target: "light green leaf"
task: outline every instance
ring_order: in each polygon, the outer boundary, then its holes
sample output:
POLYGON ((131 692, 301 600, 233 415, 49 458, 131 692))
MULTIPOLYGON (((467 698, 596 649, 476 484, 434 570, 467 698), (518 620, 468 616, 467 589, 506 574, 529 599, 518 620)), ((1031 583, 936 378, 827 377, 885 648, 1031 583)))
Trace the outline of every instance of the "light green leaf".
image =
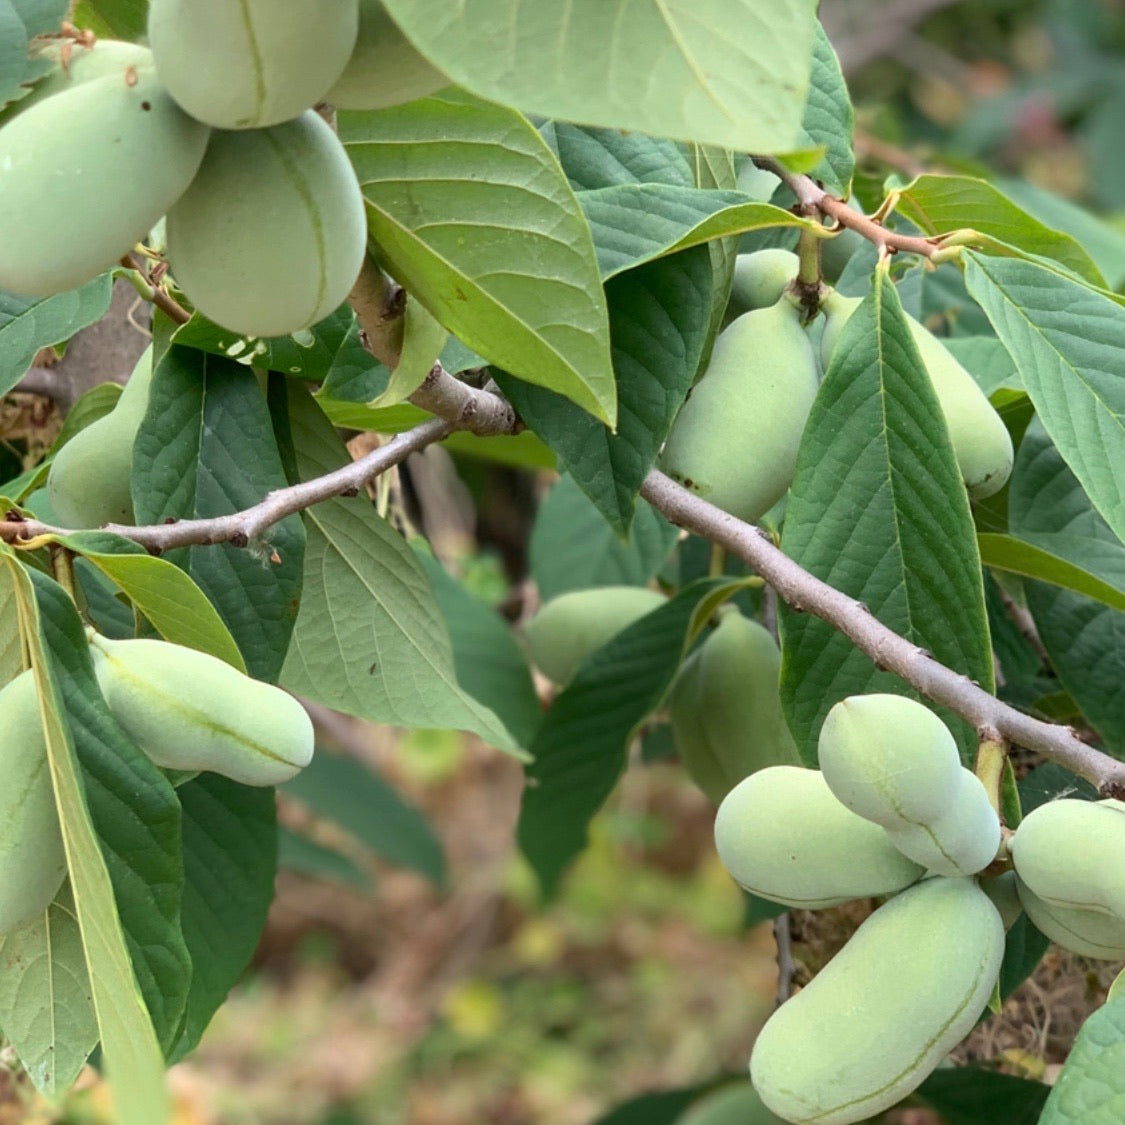
POLYGON ((24 669, 23 648, 20 636, 20 627, 15 582, 12 572, 6 567, 0 567, 0 686, 4 686, 24 669))
POLYGON ((827 150, 823 160, 809 173, 831 192, 846 198, 850 193, 855 161, 852 146, 854 111, 835 50, 818 21, 816 29, 810 90, 804 113, 802 142, 810 146, 825 145, 827 150))
POLYGON ((381 111, 339 114, 339 131, 362 187, 367 206, 369 232, 392 274, 452 333, 487 360, 521 378, 560 392, 612 426, 616 418, 616 398, 609 353, 609 325, 590 233, 578 203, 553 153, 530 123, 518 113, 451 89, 439 95, 381 111))
POLYGON ((445 345, 448 333, 426 308, 415 299, 408 299, 404 320, 403 339, 399 361, 392 374, 386 389, 367 404, 374 409, 396 405, 406 400, 422 383, 429 374, 445 345))
POLYGON ((451 4, 446 0, 387 0, 386 7, 418 49, 458 84, 486 98, 559 119, 756 152, 785 152, 799 146, 801 120, 809 85, 816 3, 810 0, 642 0, 573 0, 565 4, 493 0, 451 4))
POLYGON ((0 1026, 16 1051, 35 1087, 53 1101, 70 1089, 98 1040, 98 1028, 79 925, 69 884, 65 884, 47 911, 41 916, 0 937, 0 1026))
POLYGON ((1047 547, 1015 536, 995 533, 980 533, 977 538, 983 565, 1025 577, 1038 579, 1075 592, 1125 612, 1125 589, 1104 580, 1083 565, 1068 560, 1047 547))
POLYGON ((75 22, 78 27, 88 28, 103 37, 137 41, 145 34, 148 0, 79 0, 75 9, 75 22))
POLYGON ((1038 1125, 1119 1125, 1125 1118, 1125 996, 1108 1002, 1086 1020, 1045 1105, 1038 1125))
POLYGON ((1121 374, 1125 353, 1125 308, 1083 285, 1030 262, 988 257, 965 251, 965 280, 970 293, 980 304, 1013 359, 1037 413, 1052 440, 1118 538, 1125 538, 1125 378, 1121 374))

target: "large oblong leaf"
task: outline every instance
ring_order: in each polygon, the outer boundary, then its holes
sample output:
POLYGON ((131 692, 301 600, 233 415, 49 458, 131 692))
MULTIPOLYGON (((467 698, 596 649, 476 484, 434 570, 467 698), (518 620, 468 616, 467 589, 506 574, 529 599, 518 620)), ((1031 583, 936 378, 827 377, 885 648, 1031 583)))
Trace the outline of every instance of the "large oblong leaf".
POLYGON ((796 148, 808 89, 815 22, 815 0, 601 0, 571 0, 567 3, 484 0, 451 4, 446 0, 386 0, 386 7, 415 45, 454 81, 484 97, 559 119, 757 152, 785 152, 796 148))
MULTIPOLYGON (((938 400, 914 344, 896 291, 883 270, 878 270, 872 291, 844 328, 806 426, 786 514, 782 546, 790 557, 827 583, 863 602, 882 623, 932 653, 937 659, 991 689, 993 674, 980 565, 969 507, 938 400)), ((785 609, 782 615, 783 651, 781 694, 787 717, 806 763, 816 763, 818 733, 828 709, 851 694, 883 691, 912 694, 912 690, 895 674, 880 670, 842 634, 818 618, 785 609)), ((976 732, 963 719, 941 710, 957 738, 964 761, 976 756, 976 732)))
POLYGON ((1118 1125, 1125 1117, 1125 996, 1108 1002, 1086 1020, 1044 1107, 1038 1125, 1118 1125))
POLYGON ((609 325, 591 236, 571 186, 546 142, 521 114, 452 90, 383 111, 339 114, 339 131, 364 192, 370 234, 391 272, 452 334, 492 363, 528 381, 556 390, 611 425, 616 421, 616 401, 609 352, 609 325))

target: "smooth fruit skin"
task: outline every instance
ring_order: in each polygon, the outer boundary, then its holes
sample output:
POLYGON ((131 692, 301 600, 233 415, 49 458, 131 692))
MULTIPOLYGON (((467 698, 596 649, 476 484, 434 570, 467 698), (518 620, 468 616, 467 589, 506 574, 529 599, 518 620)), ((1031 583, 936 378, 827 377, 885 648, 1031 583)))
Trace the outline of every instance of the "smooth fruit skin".
POLYGON ((817 361, 796 306, 784 297, 778 304, 740 316, 717 336, 708 369, 693 389, 677 416, 660 459, 660 468, 688 490, 742 520, 755 523, 784 496, 792 480, 800 441, 818 387, 817 361))
POLYGON ((767 248, 737 256, 728 306, 728 313, 740 314, 752 310, 770 307, 780 300, 788 285, 796 278, 799 266, 799 260, 796 254, 783 248, 767 248))
POLYGON ((344 69, 355 45, 358 26, 358 0, 151 0, 148 22, 149 39, 161 80, 179 105, 191 116, 215 128, 230 130, 268 127, 296 118, 322 99, 344 69))
POLYGON ((1031 921, 1045 936, 1061 947, 1084 956, 1111 961, 1125 960, 1125 920, 1099 911, 1053 905, 1038 897, 1017 875, 1017 889, 1022 906, 1031 921))
POLYGON ((1111 915, 1125 924, 1125 803, 1112 800, 1093 802, 1071 799, 1060 799, 1038 806, 1022 820, 1009 844, 1015 869, 1023 883, 1039 898, 1052 906, 1089 910, 1111 915))
POLYGON ((749 1066, 754 1085, 772 1111, 795 1125, 850 1125, 882 1112, 916 1089, 975 1024, 997 980, 1004 951, 1004 929, 998 912, 974 880, 933 878, 917 884, 883 905, 862 924, 840 953, 805 988, 774 1012, 756 1041, 749 1066))
POLYGON ((119 262, 186 190, 202 161, 210 130, 184 114, 158 83, 154 69, 128 66, 120 71, 81 84, 41 101, 0 127, 0 287, 27 297, 43 297, 77 288, 119 262))
POLYGON ((113 410, 78 433, 63 446, 52 463, 47 481, 48 497, 52 508, 65 527, 78 529, 98 527, 108 523, 132 524, 134 517, 131 494, 131 476, 134 442, 147 408, 153 373, 153 355, 151 345, 142 354, 113 410))
POLYGON ((285 336, 323 319, 345 300, 359 273, 365 253, 367 234, 363 198, 346 153, 329 126, 312 110, 295 120, 269 129, 214 133, 198 175, 167 216, 168 257, 176 281, 199 311, 224 328, 248 336, 285 336))
POLYGON ((668 709, 680 760, 693 780, 716 806, 742 778, 770 765, 799 765, 799 754, 782 712, 779 693, 780 649, 768 629, 731 608, 724 613, 716 629, 681 666, 668 697, 668 709))
POLYGON ((561 687, 569 682, 585 658, 641 617, 665 604, 668 599, 653 590, 635 586, 612 586, 568 592, 549 600, 528 623, 525 632, 532 664, 553 683, 561 687))
POLYGON ((344 110, 372 110, 399 104, 432 94, 450 84, 450 80, 418 53, 391 18, 380 0, 359 0, 359 30, 354 51, 343 73, 325 97, 326 101, 344 110))
POLYGON ((93 634, 90 649, 98 682, 111 712, 137 745, 161 768, 215 772, 247 785, 270 786, 289 780, 312 760, 314 741, 313 727, 305 710, 292 696, 277 687, 252 679, 213 656, 175 644, 152 639, 114 640, 93 634))
POLYGON ((717 852, 728 872, 747 891, 793 908, 816 909, 837 905, 857 898, 891 894, 919 880, 924 868, 908 860, 890 843, 884 830, 851 812, 835 799, 819 771, 783 765, 761 769, 735 786, 720 805, 714 827, 717 852))
POLYGON ((28 669, 0 690, 0 714, 4 731, 0 748, 0 935, 7 933, 45 911, 58 892, 66 873, 66 863, 33 673, 28 669))
MULTIPOLYGON (((1011 438, 1001 418, 971 375, 931 332, 907 314, 912 337, 929 376, 942 410, 963 482, 972 498, 983 499, 999 491, 1010 477, 1014 456, 1011 438)), ((821 303, 827 319, 821 342, 822 365, 827 369, 840 331, 862 301, 833 292, 821 303)))

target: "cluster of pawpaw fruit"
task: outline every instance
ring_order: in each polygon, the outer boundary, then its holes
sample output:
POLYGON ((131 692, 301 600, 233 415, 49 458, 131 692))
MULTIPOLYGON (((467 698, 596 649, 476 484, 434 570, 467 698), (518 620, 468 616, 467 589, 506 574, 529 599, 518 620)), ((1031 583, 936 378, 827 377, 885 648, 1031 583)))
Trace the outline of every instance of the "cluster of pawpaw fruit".
MULTIPOLYGON (((819 303, 824 316, 804 326, 802 309, 790 289, 798 270, 798 256, 784 249, 765 249, 737 257, 728 312, 734 316, 716 339, 709 365, 689 394, 674 423, 660 458, 660 467, 684 487, 740 519, 756 523, 785 495, 793 479, 801 437, 817 390, 820 374, 830 366, 841 329, 861 302, 830 289, 819 303)), ((981 499, 996 493, 1007 480, 1013 464, 1013 447, 1005 425, 972 376, 929 330, 908 316, 912 337, 939 400, 962 477, 971 498, 981 499)))
POLYGON ((86 45, 52 42, 41 49, 56 65, 27 95, 0 116, 0 287, 27 297, 43 297, 76 288, 117 263, 167 215, 167 254, 176 283, 200 311, 229 330, 252 336, 289 335, 323 318, 344 300, 359 273, 367 239, 363 198, 346 153, 331 129, 312 107, 323 101, 348 109, 376 108, 431 93, 447 84, 394 26, 379 0, 245 0, 235 5, 210 0, 153 0, 149 9, 149 47, 102 39, 86 45))
MULTIPOLYGON (((303 707, 283 690, 251 678, 212 655, 156 639, 112 640, 91 631, 89 650, 99 688, 113 717, 137 746, 162 768, 190 772, 214 771, 248 786, 274 786, 291 778, 312 760, 314 737, 312 725, 303 707)), ((66 874, 66 862, 34 672, 28 668, 0 690, 0 714, 4 718, 5 745, 0 782, 0 936, 41 914, 56 896, 66 874)))
POLYGON ((805 987, 770 1017, 754 1045, 750 1067, 754 1088, 773 1112, 796 1124, 846 1125, 880 1113, 914 1090, 972 1028, 994 990, 1003 957, 1005 927, 1000 912, 975 878, 999 854, 1001 826, 980 780, 962 765, 954 739, 941 720, 921 704, 893 694, 849 697, 830 710, 819 739, 820 770, 780 764, 759 770, 738 784, 721 803, 715 822, 716 847, 727 870, 747 890, 792 908, 820 909, 863 897, 890 896, 858 929, 841 952, 805 987))

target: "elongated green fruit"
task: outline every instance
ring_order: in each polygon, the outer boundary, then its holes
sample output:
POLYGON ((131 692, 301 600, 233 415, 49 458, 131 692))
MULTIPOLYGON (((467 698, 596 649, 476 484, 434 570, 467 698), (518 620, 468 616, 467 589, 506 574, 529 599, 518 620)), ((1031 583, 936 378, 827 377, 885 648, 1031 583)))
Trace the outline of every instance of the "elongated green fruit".
POLYGON ((758 521, 786 492, 792 480, 799 444, 817 389, 817 361, 795 305, 784 297, 778 304, 741 315, 718 335, 707 371, 692 390, 675 421, 659 462, 664 471, 687 489, 737 517, 750 522, 758 521))
POLYGON ((355 45, 358 25, 358 0, 151 0, 148 22, 149 39, 163 84, 183 109, 200 121, 219 129, 262 128, 293 119, 322 99, 344 69, 355 45))
POLYGON ((715 822, 715 840, 719 857, 736 882, 751 893, 794 908, 817 909, 837 905, 858 898, 895 893, 920 879, 924 869, 903 856, 889 841, 883 829, 848 810, 835 799, 819 771, 781 764, 757 771, 734 787, 720 805, 715 822))
POLYGON ((426 60, 413 46, 390 17, 380 0, 359 0, 359 30, 354 52, 340 77, 324 99, 341 109, 371 110, 407 102, 433 93, 449 84, 449 79, 426 60))
POLYGON ((708 639, 683 663, 669 694, 668 708, 680 760, 693 780, 716 805, 744 778, 764 767, 784 764, 799 765, 799 754, 781 710, 779 691, 780 653, 777 643, 765 628, 731 608, 708 639))
POLYGON ((525 634, 532 663, 554 684, 562 687, 569 682, 585 658, 639 618, 666 603, 665 596, 646 588, 633 586, 611 586, 570 592, 556 597, 545 604, 526 626, 525 634))
MULTIPOLYGON (((997 493, 1009 479, 1014 456, 1011 438, 1003 422, 972 376, 932 333, 907 314, 910 330, 941 407, 962 478, 971 497, 981 499, 997 493)), ((827 370, 840 331, 862 301, 833 292, 821 303, 827 318, 821 342, 822 363, 827 370)))
POLYGON ((58 892, 66 873, 66 861, 53 790, 33 673, 28 669, 0 690, 0 718, 3 730, 0 758, 0 936, 44 912, 58 892))
POLYGON ((1052 906, 1087 910, 1112 915, 1125 925, 1125 803, 1113 800, 1090 802, 1073 799, 1061 799, 1039 806, 1023 819, 1009 843, 1015 869, 1021 880, 1036 896, 1052 906))
POLYGON ((797 1125, 850 1125, 882 1112, 914 1090, 973 1027, 998 979, 1004 948, 1004 929, 998 912, 973 879, 932 878, 915 885, 882 906, 863 923, 840 953, 803 989, 779 1008, 765 1025, 754 1046, 750 1066, 753 1083, 767 1105, 782 1118, 797 1125))
POLYGON ((153 68, 128 66, 40 101, 2 126, 0 135, 0 287, 28 297, 44 297, 79 287, 119 261, 154 225, 189 185, 202 160, 210 130, 184 114, 160 86, 153 68))
POLYGON ((176 280, 200 312, 230 331, 252 336, 283 336, 304 328, 332 313, 346 298, 361 269, 367 239, 363 199, 346 153, 330 127, 312 110, 297 119, 269 129, 214 133, 198 175, 167 216, 168 257, 176 280))
POLYGON ((1031 922, 1047 937, 1061 947, 1088 957, 1114 961, 1125 960, 1125 920, 1096 910, 1058 906, 1040 898, 1017 876, 1017 885, 1020 901, 1031 922))
POLYGON ((787 287, 797 276, 799 260, 794 252, 781 248, 769 248, 737 255, 727 313, 741 314, 751 310, 770 307, 780 300, 787 287))
POLYGON ((96 676, 110 710, 135 742, 161 768, 215 772, 247 785, 276 785, 290 779, 312 760, 314 728, 302 705, 281 689, 248 677, 213 656, 164 641, 144 639, 114 641, 94 633, 90 646, 96 676))
POLYGON ((93 528, 108 523, 132 523, 134 519, 130 487, 134 440, 147 408, 153 372, 153 356, 151 345, 141 356, 113 410, 78 433, 61 448, 51 465, 47 485, 50 504, 63 525, 70 528, 93 528))

